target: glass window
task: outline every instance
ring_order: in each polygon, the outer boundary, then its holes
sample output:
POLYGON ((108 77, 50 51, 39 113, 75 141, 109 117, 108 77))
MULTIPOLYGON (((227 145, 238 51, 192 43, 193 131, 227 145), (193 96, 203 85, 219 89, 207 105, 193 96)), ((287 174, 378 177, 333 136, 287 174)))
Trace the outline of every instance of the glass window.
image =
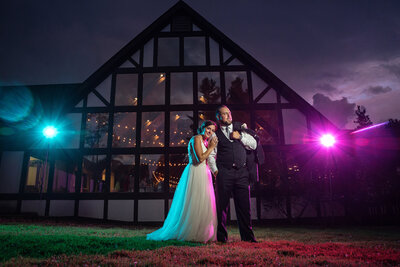
POLYGON ((227 97, 226 95, 227 103, 230 104, 244 104, 249 103, 249 98, 247 82, 247 77, 246 72, 226 72, 225 75, 225 82, 227 97))
POLYGON ((78 107, 83 107, 83 100, 81 100, 75 107, 80 108, 78 107))
POLYGON ((88 113, 87 116, 86 126, 85 139, 85 148, 100 148, 107 147, 108 129, 108 113, 88 113))
POLYGON ((104 189, 106 177, 106 166, 107 164, 106 155, 88 155, 83 157, 82 166, 81 188, 81 192, 104 192, 104 189))
POLYGON ((112 147, 136 147, 136 112, 124 112, 122 113, 114 113, 114 121, 113 136, 112 147))
MULTIPOLYGON (((106 79, 95 88, 98 93, 109 103, 110 102, 111 82, 111 76, 108 76, 106 79)), ((106 106, 104 102, 99 99, 94 93, 90 93, 88 96, 87 106, 90 107, 101 107, 106 106)))
POLYGON ((220 65, 219 50, 219 44, 211 38, 209 39, 210 51, 210 64, 213 65, 220 65))
POLYGON ((121 63, 120 68, 133 68, 135 67, 131 61, 129 60, 125 61, 122 65, 121 63))
POLYGON ((224 63, 233 55, 225 49, 223 49, 223 61, 224 63))
POLYGON ((153 66, 154 42, 152 38, 150 41, 146 43, 144 47, 143 58, 143 66, 146 67, 151 67, 153 66))
POLYGON ((160 154, 142 154, 140 157, 140 166, 139 189, 140 192, 163 192, 164 188, 165 171, 165 164, 164 155, 160 154))
POLYGON ((277 103, 277 96, 275 90, 271 88, 267 91, 267 93, 260 97, 260 95, 268 86, 268 84, 257 75, 252 72, 252 79, 253 97, 253 101, 257 100, 257 103, 277 103))
POLYGON ((260 141, 262 145, 278 144, 279 129, 278 124, 278 120, 277 111, 275 110, 264 110, 262 111, 256 111, 256 116, 255 120, 256 124, 256 128, 255 130, 259 136, 260 137, 260 141))
POLYGON ((87 106, 90 107, 104 107, 107 105, 102 101, 92 92, 90 92, 87 98, 87 106))
POLYGON ((81 126, 82 114, 80 113, 70 113, 65 115, 62 127, 64 129, 60 129, 59 133, 57 137, 57 144, 58 144, 60 148, 69 149, 78 149, 80 144, 80 138, 81 126))
POLYGON ((43 193, 47 192, 48 177, 49 171, 49 163, 46 159, 45 151, 42 156, 38 157, 31 156, 29 160, 28 167, 28 171, 26 183, 24 191, 28 193, 43 193))
POLYGON ((217 104, 221 103, 221 99, 220 78, 220 74, 217 72, 199 72, 198 75, 198 95, 199 99, 198 99, 200 104, 217 104))
POLYGON ((271 217, 271 213, 275 216, 279 218, 285 218, 286 216, 281 212, 285 210, 286 196, 287 192, 284 180, 283 181, 282 172, 281 159, 279 153, 275 152, 265 152, 264 154, 266 159, 264 164, 259 169, 259 176, 260 180, 259 189, 261 192, 261 219, 267 219, 271 217))
POLYGON ((171 94, 170 103, 173 104, 193 104, 193 74, 191 73, 171 73, 171 94))
POLYGON ((284 130, 285 140, 285 144, 303 144, 307 142, 308 136, 308 132, 306 118, 301 112, 296 109, 283 109, 282 111, 284 130))
POLYGON ((164 137, 165 117, 163 112, 143 112, 142 115, 141 143, 141 147, 164 147, 164 137))
POLYGON ((112 155, 111 166, 110 188, 110 192, 134 192, 134 183, 136 174, 135 173, 135 155, 112 155))
POLYGON ((197 25, 193 24, 192 27, 193 27, 193 31, 202 31, 197 25))
POLYGON ((137 97, 138 83, 138 74, 118 74, 116 77, 115 100, 115 105, 120 106, 125 106, 123 105, 132 106, 136 106, 138 101, 137 97))
POLYGON ((170 192, 174 192, 182 174, 189 161, 188 154, 170 154, 169 173, 169 190, 170 192))
POLYGON ((250 117, 250 113, 246 111, 241 111, 231 110, 232 117, 233 121, 244 123, 246 123, 248 128, 250 128, 251 124, 250 117))
POLYGON ((183 146, 187 146, 190 139, 193 135, 193 129, 192 131, 193 123, 193 111, 171 111, 170 116, 170 146, 172 147, 183 146))
POLYGON ((164 27, 162 31, 161 29, 161 32, 170 32, 171 30, 171 26, 169 23, 165 28, 164 27))
POLYGON ((78 169, 78 165, 76 161, 70 157, 58 156, 56 160, 55 165, 53 184, 53 192, 58 193, 71 193, 75 192, 75 183, 78 169))
POLYGON ((205 38, 203 37, 187 37, 185 38, 184 39, 184 64, 187 65, 204 65, 206 64, 205 51, 205 38))
POLYGON ((165 74, 163 73, 146 73, 144 74, 143 75, 143 105, 161 105, 165 104, 165 74))
POLYGON ((215 111, 213 110, 211 111, 199 111, 198 116, 198 127, 202 124, 204 120, 211 120, 216 122, 215 111))
POLYGON ((179 66, 179 39, 177 38, 159 38, 158 41, 158 66, 179 66))

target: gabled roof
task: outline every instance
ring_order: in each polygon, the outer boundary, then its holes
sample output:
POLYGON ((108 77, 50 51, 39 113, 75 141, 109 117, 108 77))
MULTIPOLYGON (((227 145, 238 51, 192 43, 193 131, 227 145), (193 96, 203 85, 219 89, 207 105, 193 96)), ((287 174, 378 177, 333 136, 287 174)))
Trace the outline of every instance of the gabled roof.
POLYGON ((243 63, 251 68, 253 72, 263 79, 289 101, 294 104, 304 113, 309 115, 313 120, 323 124, 327 127, 335 129, 338 128, 292 89, 282 81, 264 66, 215 27, 183 1, 179 1, 149 26, 126 45, 97 70, 84 81, 79 88, 79 93, 72 98, 72 102, 67 106, 74 106, 86 95, 94 88, 102 82, 109 75, 129 58, 132 54, 138 50, 158 32, 159 32, 171 22, 173 17, 179 15, 186 15, 198 26, 216 41, 222 43, 224 48, 239 59, 243 63))

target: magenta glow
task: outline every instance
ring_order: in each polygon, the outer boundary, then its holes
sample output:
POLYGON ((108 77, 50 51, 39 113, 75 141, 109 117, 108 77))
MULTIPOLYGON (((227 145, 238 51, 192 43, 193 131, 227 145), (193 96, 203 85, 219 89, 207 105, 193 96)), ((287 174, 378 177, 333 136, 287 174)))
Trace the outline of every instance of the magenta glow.
POLYGON ((320 141, 321 144, 326 147, 332 147, 335 143, 336 141, 334 136, 330 134, 323 134, 325 135, 321 136, 320 141))

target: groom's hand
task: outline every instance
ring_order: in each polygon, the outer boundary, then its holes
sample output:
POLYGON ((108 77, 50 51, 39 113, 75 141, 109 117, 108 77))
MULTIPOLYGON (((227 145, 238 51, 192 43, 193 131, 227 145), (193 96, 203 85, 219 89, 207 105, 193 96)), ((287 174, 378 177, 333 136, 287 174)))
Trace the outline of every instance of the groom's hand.
POLYGON ((213 173, 213 174, 216 179, 218 172, 218 170, 213 173))
POLYGON ((238 140, 240 139, 241 135, 238 131, 233 131, 231 134, 231 139, 238 140))

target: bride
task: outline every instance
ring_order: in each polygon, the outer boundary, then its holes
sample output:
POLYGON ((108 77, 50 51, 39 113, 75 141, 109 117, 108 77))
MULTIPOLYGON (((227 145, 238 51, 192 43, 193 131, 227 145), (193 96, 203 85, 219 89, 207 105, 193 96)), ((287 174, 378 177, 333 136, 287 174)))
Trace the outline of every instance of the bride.
POLYGON ((216 129, 216 123, 206 119, 198 129, 198 135, 193 136, 190 140, 188 146, 189 163, 184 170, 178 183, 168 215, 161 228, 147 235, 147 240, 164 240, 175 239, 179 240, 203 242, 212 241, 216 240, 216 231, 217 223, 215 199, 211 172, 205 161, 217 145, 218 141, 217 137, 213 134, 216 129))

